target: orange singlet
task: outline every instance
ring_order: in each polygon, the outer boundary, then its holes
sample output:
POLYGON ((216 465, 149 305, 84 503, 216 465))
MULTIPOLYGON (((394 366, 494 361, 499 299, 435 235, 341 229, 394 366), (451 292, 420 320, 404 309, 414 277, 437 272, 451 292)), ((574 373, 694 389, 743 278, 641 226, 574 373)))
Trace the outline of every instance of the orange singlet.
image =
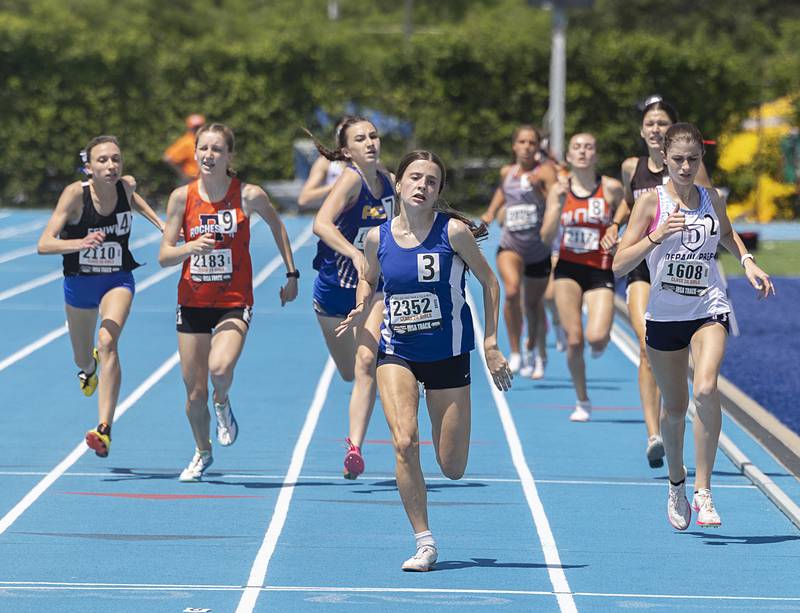
POLYGON ((242 210, 241 195, 241 182, 234 177, 223 200, 211 203, 204 201, 198 191, 199 179, 189 184, 183 223, 183 230, 186 242, 194 240, 206 233, 215 234, 216 242, 213 251, 205 255, 193 254, 183 262, 182 274, 178 287, 178 302, 180 306, 215 308, 253 306, 252 267, 249 251, 250 234, 249 219, 242 210))
POLYGON ((591 195, 582 198, 575 195, 570 187, 561 215, 561 223, 563 231, 559 254, 559 259, 603 270, 611 270, 613 255, 600 247, 600 240, 612 221, 613 211, 604 197, 601 178, 597 187, 591 195))

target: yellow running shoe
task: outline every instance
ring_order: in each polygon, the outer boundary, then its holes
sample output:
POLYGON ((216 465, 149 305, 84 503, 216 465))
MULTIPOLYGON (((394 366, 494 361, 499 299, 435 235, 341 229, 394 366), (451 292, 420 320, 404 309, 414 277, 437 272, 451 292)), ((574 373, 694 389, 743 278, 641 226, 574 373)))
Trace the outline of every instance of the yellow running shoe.
POLYGON ((86 397, 92 396, 96 389, 98 384, 98 377, 97 373, 98 365, 98 353, 96 348, 94 348, 92 353, 95 364, 94 370, 91 374, 87 374, 84 370, 79 371, 78 375, 81 390, 86 397))
POLYGON ((96 429, 88 431, 85 438, 87 446, 94 450, 97 456, 104 458, 108 456, 110 448, 111 440, 110 434, 103 434, 99 432, 100 425, 96 429))

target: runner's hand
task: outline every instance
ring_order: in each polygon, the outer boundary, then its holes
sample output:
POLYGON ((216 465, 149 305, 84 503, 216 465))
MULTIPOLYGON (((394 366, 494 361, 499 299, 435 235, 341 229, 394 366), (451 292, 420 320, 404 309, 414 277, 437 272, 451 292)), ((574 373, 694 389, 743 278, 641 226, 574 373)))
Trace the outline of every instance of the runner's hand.
POLYGON ((351 328, 360 324, 365 316, 366 312, 366 308, 364 302, 362 302, 355 307, 348 315, 345 319, 340 322, 335 329, 336 336, 340 337, 351 328))
POLYGON ((216 242, 213 234, 207 233, 187 243, 191 254, 205 255, 213 251, 216 242))
POLYGON ((289 302, 294 301, 298 294, 298 279, 294 277, 289 277, 287 280, 286 285, 280 288, 279 295, 282 307, 289 302))
POLYGON ((672 235, 682 231, 685 227, 685 216, 679 209, 675 209, 666 219, 664 223, 658 226, 650 235, 653 240, 657 242, 663 242, 664 239, 672 235))
POLYGON ((102 244, 106 236, 104 232, 100 231, 96 231, 88 234, 81 240, 79 249, 81 250, 98 247, 102 244))
POLYGON ((749 282, 758 292, 758 298, 761 299, 767 298, 770 292, 775 296, 775 288, 767 273, 766 273, 751 259, 746 259, 744 264, 745 274, 749 282))
POLYGON ((501 351, 496 346, 485 350, 486 362, 495 385, 501 391, 508 391, 511 387, 511 382, 513 376, 506 360, 501 351))

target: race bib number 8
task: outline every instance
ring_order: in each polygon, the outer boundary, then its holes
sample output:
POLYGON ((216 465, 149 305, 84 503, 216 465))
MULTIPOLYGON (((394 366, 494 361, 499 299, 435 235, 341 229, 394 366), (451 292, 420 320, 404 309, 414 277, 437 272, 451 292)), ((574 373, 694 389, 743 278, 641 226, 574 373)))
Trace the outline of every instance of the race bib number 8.
POLYGON ((438 297, 434 294, 429 292, 421 292, 412 294, 399 294, 391 296, 389 304, 390 310, 390 324, 393 331, 398 334, 405 334, 432 330, 441 327, 441 311, 438 297))
POLYGON ((79 254, 79 264, 81 272, 96 273, 106 273, 119 271, 122 267, 122 248, 119 243, 111 241, 107 241, 96 247, 81 250, 79 254))
POLYGON ((661 287, 685 296, 702 296, 707 292, 709 284, 710 268, 709 263, 705 261, 695 260, 691 261, 669 262, 664 265, 661 280, 661 287))
POLYGON ((227 281, 231 279, 232 273, 232 254, 231 249, 218 249, 206 254, 192 254, 190 264, 190 272, 192 280, 202 282, 227 281))
POLYGON ((513 205, 507 209, 505 221, 506 227, 511 232, 521 231, 535 227, 538 222, 538 207, 533 204, 528 205, 513 205))
POLYGON ((574 227, 565 227, 563 237, 563 244, 565 248, 576 253, 585 253, 598 250, 600 245, 600 234, 598 228, 574 227))

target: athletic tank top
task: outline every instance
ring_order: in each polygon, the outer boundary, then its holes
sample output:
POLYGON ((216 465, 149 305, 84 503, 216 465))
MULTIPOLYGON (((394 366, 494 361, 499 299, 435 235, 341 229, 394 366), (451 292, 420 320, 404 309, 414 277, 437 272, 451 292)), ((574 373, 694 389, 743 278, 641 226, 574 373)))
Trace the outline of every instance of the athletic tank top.
MULTIPOLYGON (((378 197, 372 194, 361 172, 354 166, 350 165, 351 169, 358 173, 361 178, 361 190, 355 203, 339 214, 334 223, 343 236, 357 248, 363 252, 365 238, 369 229, 382 223, 393 216, 395 193, 389 177, 378 171, 381 180, 382 190, 378 197)), ((344 288, 356 288, 358 281, 358 274, 350 258, 337 252, 321 240, 318 240, 316 257, 313 262, 313 268, 318 271, 320 280, 325 283, 344 288)))
POLYGON ((427 238, 418 246, 413 248, 399 247, 392 234, 390 220, 380 226, 380 241, 377 252, 384 280, 384 319, 381 329, 380 349, 387 354, 396 355, 410 361, 429 362, 441 360, 471 351, 474 347, 474 335, 470 310, 465 298, 466 265, 450 244, 448 233, 449 215, 437 213, 427 238))
MULTIPOLYGON (((651 275, 651 286, 645 319, 656 321, 688 321, 730 312, 730 305, 714 258, 719 240, 720 224, 706 189, 696 186, 700 196, 700 204, 697 210, 681 209, 686 217, 686 226, 683 231, 667 237, 646 256, 651 275)), ((655 218, 647 232, 652 232, 678 207, 668 194, 664 186, 657 187, 658 205, 655 218)))
POLYGON ((522 170, 515 164, 507 173, 502 185, 505 201, 505 220, 500 239, 500 247, 514 251, 521 256, 526 264, 542 261, 551 255, 549 247, 542 242, 540 232, 544 214, 546 198, 537 185, 530 183, 530 172, 515 176, 522 170))
POLYGON ((611 207, 604 197, 601 177, 598 177, 598 183, 593 193, 585 197, 576 196, 570 187, 561 214, 562 235, 559 252, 559 259, 603 270, 611 270, 613 255, 600 246, 600 240, 611 223, 613 214, 611 207))
POLYGON ((657 187, 666 183, 669 177, 665 164, 660 172, 654 173, 649 169, 647 156, 643 156, 638 158, 636 167, 633 175, 631 178, 631 190, 633 194, 634 202, 641 194, 656 189, 657 187))
POLYGON ((339 177, 342 173, 345 167, 344 162, 334 160, 329 162, 326 172, 325 182, 325 186, 334 184, 339 177))
POLYGON ((92 232, 101 231, 105 233, 105 239, 101 245, 74 253, 62 255, 64 276, 103 274, 124 271, 131 271, 140 266, 133 258, 128 246, 133 219, 129 201, 122 180, 116 182, 117 201, 114 210, 108 215, 101 215, 96 209, 92 200, 89 181, 82 182, 83 194, 83 206, 80 220, 75 225, 66 225, 59 236, 67 240, 83 238, 92 232))
POLYGON ((227 308, 253 306, 252 267, 249 251, 250 233, 249 218, 244 214, 241 201, 241 182, 234 176, 223 199, 218 202, 207 202, 202 199, 198 191, 199 179, 189 184, 183 222, 183 232, 187 242, 194 240, 207 233, 214 233, 216 242, 213 250, 206 255, 194 254, 184 260, 182 274, 178 287, 178 303, 182 306, 214 308, 227 308))

